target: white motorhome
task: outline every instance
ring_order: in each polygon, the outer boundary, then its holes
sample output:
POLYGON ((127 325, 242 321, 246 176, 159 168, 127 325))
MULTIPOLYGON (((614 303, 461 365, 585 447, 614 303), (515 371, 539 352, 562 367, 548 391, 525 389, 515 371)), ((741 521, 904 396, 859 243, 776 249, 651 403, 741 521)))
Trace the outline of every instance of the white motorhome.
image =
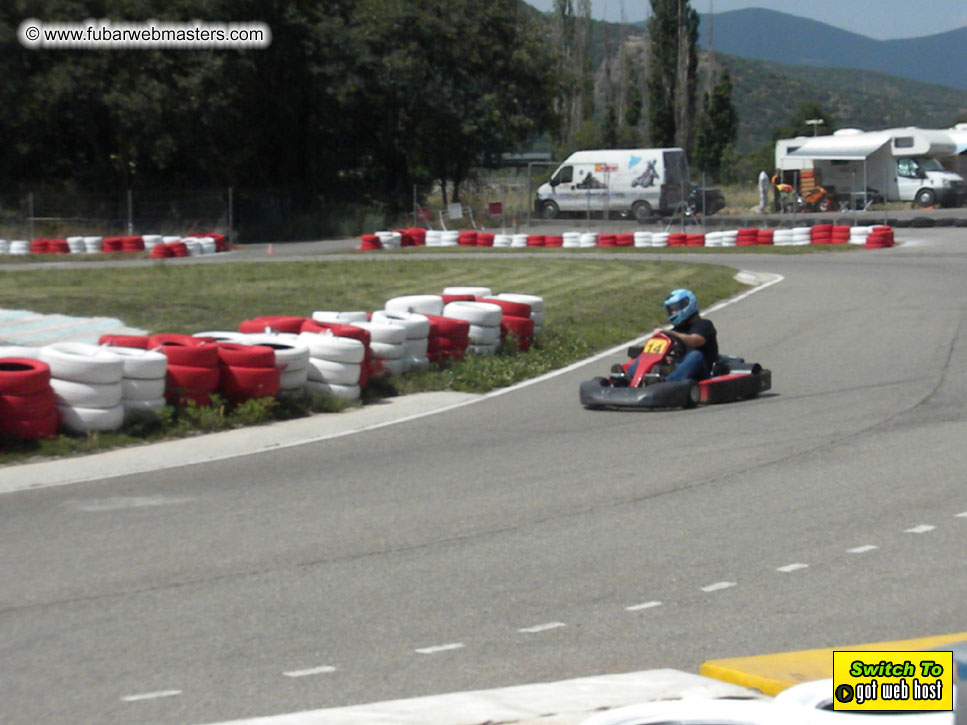
POLYGON ((579 151, 570 155, 553 174, 550 180, 537 189, 534 205, 536 213, 545 219, 553 219, 563 214, 619 213, 632 216, 639 221, 646 221, 656 212, 663 215, 673 213, 688 185, 688 168, 685 153, 681 148, 657 148, 652 149, 592 150, 579 151))
POLYGON ((785 181, 789 182, 789 175, 812 169, 816 181, 842 201, 865 197, 867 188, 875 188, 887 201, 908 201, 927 207, 937 202, 951 206, 958 206, 964 203, 965 180, 958 174, 945 170, 938 159, 955 155, 957 146, 948 132, 910 127, 867 132, 847 128, 830 136, 806 137, 779 140, 776 144, 776 168, 781 170, 785 181))

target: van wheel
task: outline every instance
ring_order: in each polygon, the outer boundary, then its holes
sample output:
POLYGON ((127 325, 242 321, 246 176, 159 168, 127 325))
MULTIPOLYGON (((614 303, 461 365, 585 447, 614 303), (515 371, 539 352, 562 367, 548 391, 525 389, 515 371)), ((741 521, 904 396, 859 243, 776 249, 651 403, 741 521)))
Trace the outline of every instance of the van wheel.
POLYGON ((935 193, 930 189, 922 189, 917 192, 915 199, 916 202, 919 206, 924 207, 933 206, 935 202, 935 193))
POLYGON ((560 212, 558 205, 552 201, 546 201, 541 207, 541 217, 544 219, 549 220, 558 219, 560 212))
POLYGON ((652 216, 652 207, 646 202, 640 201, 633 204, 632 211, 633 216, 637 222, 642 223, 649 221, 652 216))

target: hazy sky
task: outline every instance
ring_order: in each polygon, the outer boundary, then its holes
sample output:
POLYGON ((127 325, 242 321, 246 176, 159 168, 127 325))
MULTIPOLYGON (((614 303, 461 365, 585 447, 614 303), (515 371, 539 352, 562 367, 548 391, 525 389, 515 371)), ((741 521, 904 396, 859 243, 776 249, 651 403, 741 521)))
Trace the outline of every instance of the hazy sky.
MULTIPOLYGON (((906 38, 933 34, 967 26, 967 0, 691 0, 691 6, 701 13, 708 13, 711 5, 715 13, 751 7, 760 7, 816 20, 859 34, 878 39, 906 38)), ((622 7, 626 21, 633 22, 644 19, 650 12, 650 0, 592 0, 592 14, 597 19, 619 22, 622 18, 622 7)), ((546 12, 553 7, 553 0, 526 0, 532 5, 546 12)))

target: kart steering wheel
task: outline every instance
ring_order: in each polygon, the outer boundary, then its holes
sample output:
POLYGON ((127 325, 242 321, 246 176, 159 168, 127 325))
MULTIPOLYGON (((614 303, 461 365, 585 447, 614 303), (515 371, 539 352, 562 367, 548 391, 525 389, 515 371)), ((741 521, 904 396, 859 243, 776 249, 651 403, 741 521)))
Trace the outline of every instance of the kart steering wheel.
POLYGON ((677 337, 672 335, 671 335, 667 335, 671 342, 671 346, 667 355, 668 358, 679 361, 684 357, 687 351, 684 343, 677 337))

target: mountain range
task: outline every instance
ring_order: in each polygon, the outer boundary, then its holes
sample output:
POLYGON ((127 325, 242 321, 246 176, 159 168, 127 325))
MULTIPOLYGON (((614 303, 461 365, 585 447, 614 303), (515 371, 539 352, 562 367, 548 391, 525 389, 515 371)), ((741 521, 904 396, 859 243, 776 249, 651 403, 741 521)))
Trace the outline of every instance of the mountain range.
POLYGON ((836 67, 873 71, 917 81, 967 89, 967 27, 925 37, 891 40, 878 40, 840 29, 821 22, 766 9, 750 8, 709 15, 700 15, 700 47, 704 50, 710 46, 717 52, 740 57, 819 69, 836 67))

